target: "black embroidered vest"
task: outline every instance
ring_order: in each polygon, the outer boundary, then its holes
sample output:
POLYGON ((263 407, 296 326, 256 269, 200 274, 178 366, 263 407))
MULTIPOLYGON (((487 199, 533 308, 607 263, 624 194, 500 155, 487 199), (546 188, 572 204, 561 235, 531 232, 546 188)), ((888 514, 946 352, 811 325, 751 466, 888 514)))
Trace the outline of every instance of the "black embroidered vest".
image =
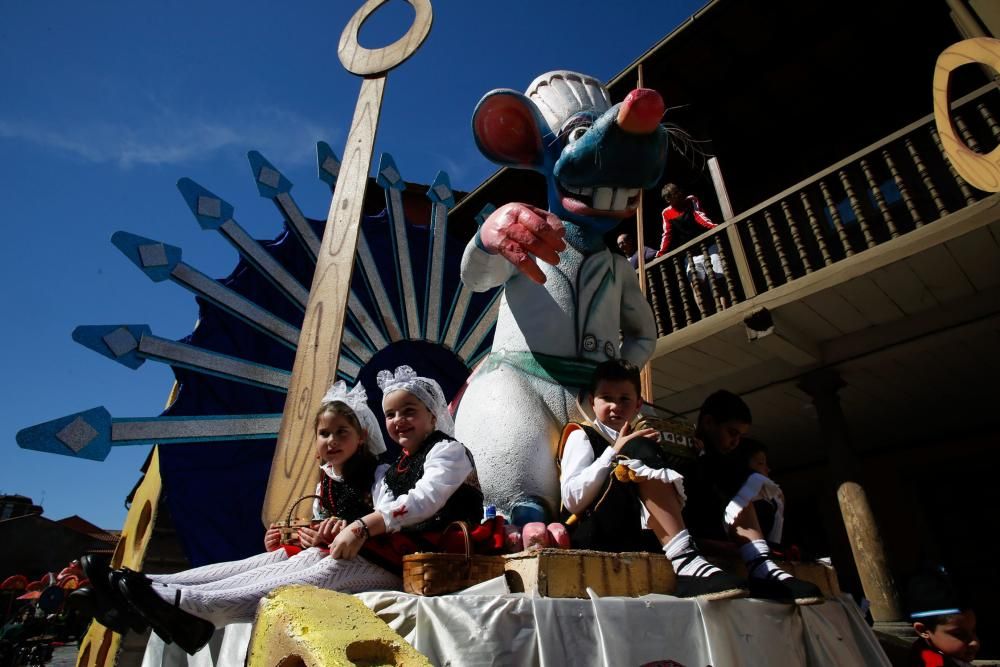
MULTIPOLYGON (((416 525, 407 526, 404 531, 442 530, 449 522, 461 520, 472 526, 478 525, 482 519, 483 505, 483 495, 476 476, 474 459, 469 451, 462 445, 473 469, 469 477, 452 495, 435 516, 416 525)), ((454 438, 436 430, 427 438, 419 451, 413 455, 403 454, 394 465, 390 467, 385 477, 385 484, 397 498, 409 492, 423 476, 424 464, 429 453, 440 442, 452 440, 454 438)))
POLYGON ((321 507, 323 512, 326 516, 334 516, 352 522, 374 511, 371 490, 374 479, 374 466, 366 465, 364 470, 349 471, 345 476, 345 481, 336 481, 323 472, 320 484, 321 507), (352 481, 348 481, 349 475, 352 481))
MULTIPOLYGON (((584 510, 578 514, 578 520, 570 530, 574 548, 590 549, 602 551, 646 551, 641 522, 641 505, 636 484, 617 482, 609 466, 608 475, 594 501, 584 510)), ((654 449, 658 449, 653 442, 645 439, 632 439, 622 451, 622 455, 643 460, 649 466, 655 458, 654 449)), ((596 461, 611 444, 601 432, 591 425, 579 424, 589 441, 596 461)))

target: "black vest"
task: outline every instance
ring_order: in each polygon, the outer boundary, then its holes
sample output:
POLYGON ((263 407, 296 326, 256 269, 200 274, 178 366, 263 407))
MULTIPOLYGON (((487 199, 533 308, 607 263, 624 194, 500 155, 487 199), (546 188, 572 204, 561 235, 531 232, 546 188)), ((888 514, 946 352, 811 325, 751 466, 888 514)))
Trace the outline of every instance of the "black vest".
MULTIPOLYGON (((474 470, 469 477, 450 497, 436 515, 418 524, 405 527, 404 531, 441 530, 450 522, 459 520, 464 521, 473 527, 481 522, 483 511, 483 495, 476 476, 474 459, 469 451, 462 446, 474 470)), ((427 438, 419 451, 413 455, 403 454, 385 475, 385 484, 396 498, 408 493, 422 477, 424 472, 424 464, 429 453, 439 443, 454 439, 439 431, 435 431, 427 438)))
POLYGON ((363 469, 358 469, 345 471, 345 481, 341 482, 333 479, 326 474, 322 474, 320 485, 321 507, 324 512, 350 522, 354 521, 374 511, 371 490, 374 479, 374 464, 366 464, 363 469))
MULTIPOLYGON (((618 481, 613 474, 613 469, 609 468, 607 478, 592 504, 578 515, 578 520, 571 528, 571 537, 574 548, 616 552, 625 551, 658 551, 654 538, 652 544, 641 524, 642 511, 637 484, 618 481)), ((633 439, 622 449, 622 455, 642 460, 648 465, 657 463, 658 446, 652 441, 644 439, 633 439)), ((587 425, 579 425, 589 440, 595 460, 611 445, 599 430, 587 425)))

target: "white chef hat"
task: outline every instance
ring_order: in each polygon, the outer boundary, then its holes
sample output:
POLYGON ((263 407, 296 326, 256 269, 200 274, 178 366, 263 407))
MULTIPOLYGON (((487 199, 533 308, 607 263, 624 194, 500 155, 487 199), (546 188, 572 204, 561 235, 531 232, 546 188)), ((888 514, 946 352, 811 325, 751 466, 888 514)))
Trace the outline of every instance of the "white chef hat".
POLYGON ((602 114, 612 106, 609 95, 600 81, 590 76, 570 71, 560 70, 546 73, 536 78, 529 86, 525 94, 537 107, 548 124, 553 133, 558 133, 567 119, 574 114, 586 110, 592 110, 598 114, 602 114))

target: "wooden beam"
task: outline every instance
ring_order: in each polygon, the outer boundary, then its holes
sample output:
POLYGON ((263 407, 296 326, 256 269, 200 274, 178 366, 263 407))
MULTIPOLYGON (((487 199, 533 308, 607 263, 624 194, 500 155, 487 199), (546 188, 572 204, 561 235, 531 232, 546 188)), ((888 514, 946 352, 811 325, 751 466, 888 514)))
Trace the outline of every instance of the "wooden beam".
MULTIPOLYGON (((830 461, 828 471, 836 493, 854 562, 866 596, 871 601, 871 612, 874 619, 881 622, 895 622, 903 619, 898 595, 888 564, 880 533, 865 492, 858 481, 859 467, 848 432, 848 426, 837 394, 845 385, 840 376, 834 371, 824 369, 805 376, 797 387, 812 397, 819 421, 820 434, 827 449, 830 461)), ((842 550, 842 545, 836 545, 835 550, 842 550)))
POLYGON ((360 47, 358 36, 361 24, 387 0, 368 0, 352 17, 342 33, 337 53, 345 68, 363 79, 321 245, 300 336, 262 513, 263 523, 268 525, 285 516, 290 506, 299 498, 312 493, 318 469, 311 462, 314 436, 312 432, 313 417, 325 392, 336 375, 365 192, 388 71, 410 57, 424 41, 431 27, 432 13, 429 0, 407 0, 415 9, 414 22, 403 36, 392 45, 378 49, 360 47))

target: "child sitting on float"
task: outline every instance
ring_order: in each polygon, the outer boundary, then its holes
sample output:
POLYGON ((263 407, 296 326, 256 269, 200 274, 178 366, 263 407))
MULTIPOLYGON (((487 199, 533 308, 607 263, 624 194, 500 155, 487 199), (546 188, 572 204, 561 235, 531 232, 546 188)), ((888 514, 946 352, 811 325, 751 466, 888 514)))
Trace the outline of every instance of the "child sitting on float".
POLYGON ((751 469, 740 445, 752 422, 751 410, 742 399, 731 392, 720 390, 707 397, 700 410, 695 434, 703 446, 702 454, 684 472, 687 502, 684 508, 685 520, 695 538, 734 543, 746 566, 751 595, 760 598, 792 601, 800 605, 818 604, 824 601, 822 593, 814 584, 796 578, 784 570, 773 560, 767 537, 779 543, 782 524, 783 496, 779 487, 769 477, 751 469), (754 503, 760 500, 778 500, 770 534, 764 533, 754 503))
POLYGON ((211 638, 216 626, 252 620, 260 599, 279 585, 306 584, 347 592, 400 587, 399 577, 362 557, 351 561, 331 559, 325 546, 350 522, 368 514, 373 510, 372 495, 388 466, 377 464, 376 457, 386 450, 377 419, 368 406, 366 393, 360 384, 350 391, 338 380, 325 395, 314 419, 316 456, 322 472, 313 507, 314 526, 297 529, 301 546, 281 545, 281 531, 272 525, 264 535, 265 553, 238 561, 211 564, 171 575, 142 574, 124 570, 108 573, 107 564, 89 558, 83 562, 97 598, 97 620, 116 631, 143 630, 148 623, 164 641, 175 642, 188 653, 196 652, 211 638))
POLYGON ((561 471, 560 489, 564 507, 577 518, 570 521, 573 547, 615 552, 643 550, 643 528, 651 528, 677 575, 676 596, 721 599, 747 596, 746 582, 713 566, 702 557, 687 531, 681 514, 685 496, 682 476, 668 467, 656 440, 657 431, 647 428, 633 432, 630 425, 642 405, 639 370, 627 361, 616 359, 598 364, 588 389, 595 420, 592 425, 569 424, 564 430, 560 447, 561 471))
POLYGON ((938 567, 914 576, 908 583, 907 592, 909 615, 917 638, 911 646, 907 667, 969 667, 977 655, 980 645, 976 630, 976 615, 954 586, 944 568, 938 567))

